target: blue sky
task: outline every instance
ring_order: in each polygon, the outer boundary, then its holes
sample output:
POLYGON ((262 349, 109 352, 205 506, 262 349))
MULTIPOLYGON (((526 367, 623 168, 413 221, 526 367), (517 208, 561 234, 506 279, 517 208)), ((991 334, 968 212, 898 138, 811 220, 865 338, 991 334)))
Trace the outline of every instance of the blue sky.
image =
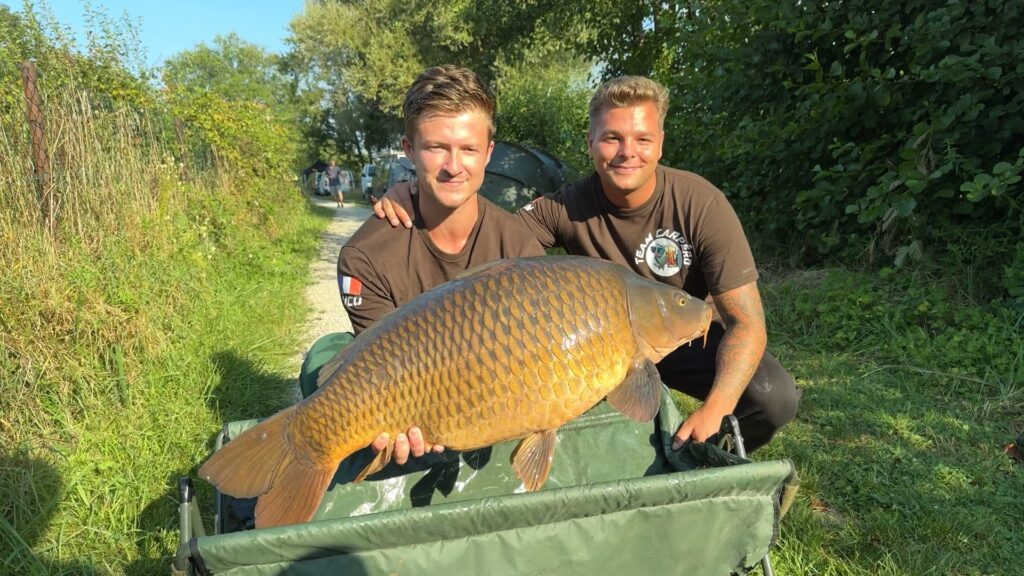
MULTIPOLYGON (((90 0, 93 10, 103 9, 112 19, 119 20, 126 11, 133 22, 141 21, 139 33, 141 42, 145 48, 148 65, 160 65, 169 57, 183 50, 189 49, 201 42, 211 44, 215 36, 234 32, 242 38, 276 53, 284 52, 288 24, 292 17, 303 10, 303 0, 166 0, 162 1, 130 0, 90 0)), ((83 0, 42 0, 51 8, 61 25, 69 26, 80 37, 83 26, 83 0)), ((22 10, 21 0, 0 0, 0 4, 6 5, 17 12, 22 10)))

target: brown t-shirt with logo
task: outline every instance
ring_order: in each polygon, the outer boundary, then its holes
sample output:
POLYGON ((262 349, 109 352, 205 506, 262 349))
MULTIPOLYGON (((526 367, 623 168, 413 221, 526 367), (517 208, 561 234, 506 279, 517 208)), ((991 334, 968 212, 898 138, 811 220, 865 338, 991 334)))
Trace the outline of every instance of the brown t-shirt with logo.
POLYGON ((642 276, 680 288, 698 298, 719 294, 755 281, 758 277, 753 257, 740 222, 723 193, 705 179, 694 173, 658 166, 655 173, 656 187, 653 196, 641 206, 627 209, 619 208, 606 199, 597 173, 562 188, 554 194, 537 199, 517 212, 544 247, 561 246, 570 254, 598 257, 626 265, 642 276))
POLYGON ((450 280, 467 269, 497 259, 544 255, 544 249, 517 217, 478 196, 479 208, 478 219, 462 251, 456 254, 445 253, 432 242, 418 216, 412 229, 393 228, 386 219, 369 218, 341 248, 337 265, 339 288, 343 303, 357 335, 383 316, 429 289, 450 280))

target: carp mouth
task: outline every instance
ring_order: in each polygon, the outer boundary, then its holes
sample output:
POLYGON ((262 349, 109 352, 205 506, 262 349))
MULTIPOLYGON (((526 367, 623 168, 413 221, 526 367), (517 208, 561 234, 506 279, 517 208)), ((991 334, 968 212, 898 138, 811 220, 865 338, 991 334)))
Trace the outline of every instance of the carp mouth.
POLYGON ((676 349, 684 345, 688 345, 697 339, 703 337, 702 342, 702 347, 706 347, 708 332, 714 317, 713 310, 709 306, 704 313, 704 317, 701 324, 690 334, 678 340, 675 344, 663 347, 651 345, 649 342, 643 341, 654 354, 651 358, 656 363, 676 349))

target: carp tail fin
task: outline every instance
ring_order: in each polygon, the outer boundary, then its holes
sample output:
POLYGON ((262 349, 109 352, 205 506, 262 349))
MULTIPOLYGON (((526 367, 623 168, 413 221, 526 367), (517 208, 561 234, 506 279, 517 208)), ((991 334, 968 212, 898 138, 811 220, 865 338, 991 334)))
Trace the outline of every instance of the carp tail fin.
POLYGON ((336 466, 311 468, 294 461, 286 466, 269 491, 259 497, 255 511, 255 523, 257 528, 263 528, 289 524, 303 523, 311 520, 319 505, 335 473, 336 466))
POLYGON ((296 407, 290 407, 261 422, 228 442, 204 463, 199 472, 199 476, 213 484, 223 493, 239 498, 259 497, 256 509, 256 526, 259 528, 310 521, 335 471, 337 463, 332 467, 315 466, 296 451, 290 440, 286 428, 296 407))
POLYGON ((199 470, 199 476, 217 487, 222 492, 238 498, 251 498, 265 493, 272 487, 286 460, 290 462, 293 449, 284 430, 295 407, 290 407, 259 423, 225 444, 207 460, 199 470))

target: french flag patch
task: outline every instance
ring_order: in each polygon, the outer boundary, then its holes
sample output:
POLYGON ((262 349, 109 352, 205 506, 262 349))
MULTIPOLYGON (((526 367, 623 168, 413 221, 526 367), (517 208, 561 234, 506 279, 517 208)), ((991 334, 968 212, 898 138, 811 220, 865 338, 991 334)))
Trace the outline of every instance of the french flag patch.
POLYGON ((360 280, 354 277, 346 276, 341 276, 339 279, 339 283, 342 294, 352 296, 360 296, 361 294, 362 284, 360 280))

